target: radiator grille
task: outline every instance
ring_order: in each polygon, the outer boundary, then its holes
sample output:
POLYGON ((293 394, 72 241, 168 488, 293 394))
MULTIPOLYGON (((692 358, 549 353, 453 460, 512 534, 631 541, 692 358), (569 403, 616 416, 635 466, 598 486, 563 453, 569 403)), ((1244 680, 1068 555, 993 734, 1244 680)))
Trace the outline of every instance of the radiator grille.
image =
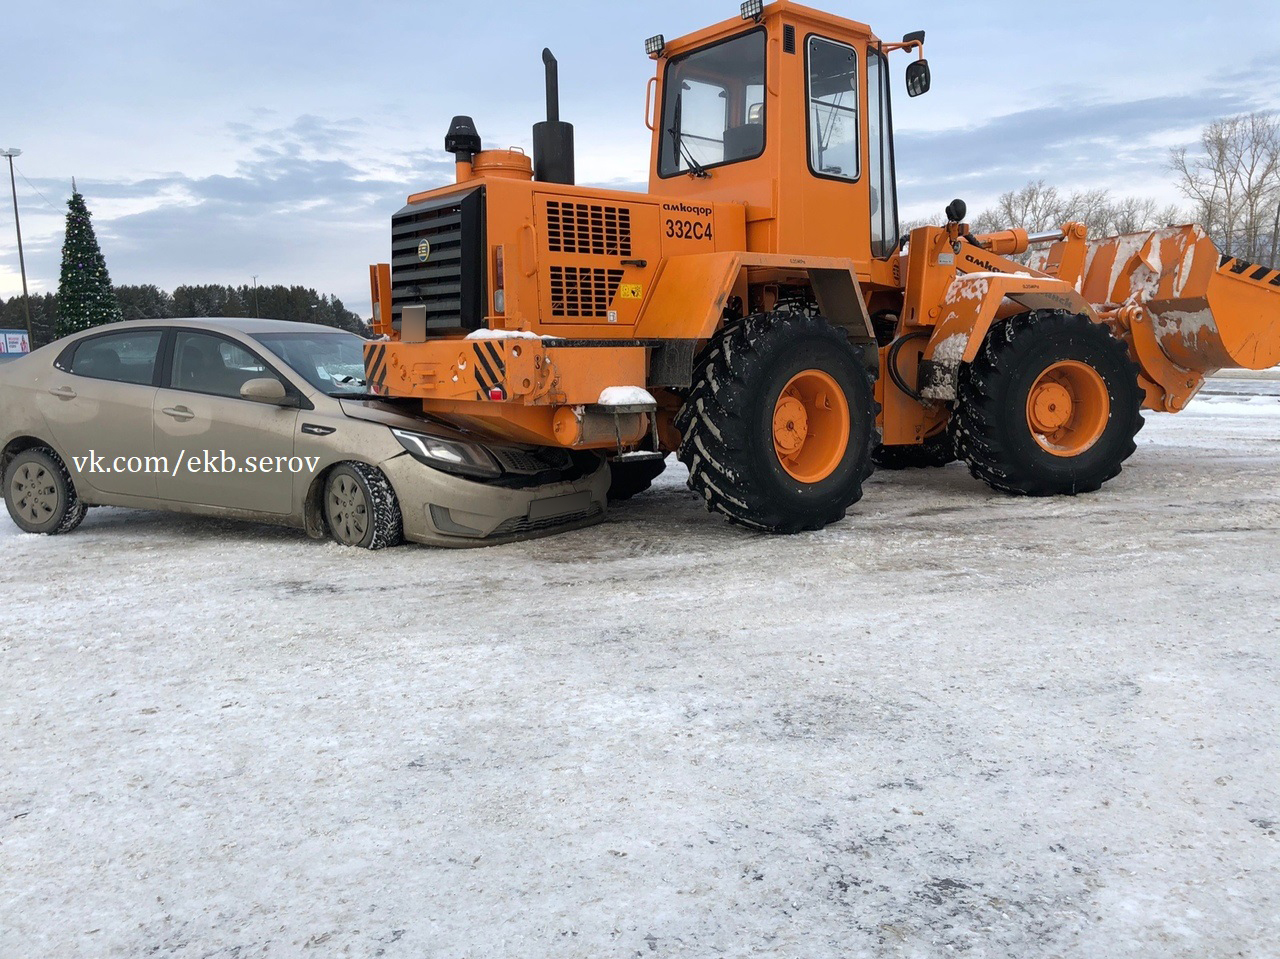
POLYGON ((602 511, 601 506, 593 504, 590 508, 571 513, 536 520, 527 518, 514 518, 504 521, 489 534, 491 538, 542 531, 573 523, 581 522, 599 515, 602 511))
POLYGON ((618 289, 625 271, 599 268, 584 268, 552 265, 549 270, 552 315, 559 317, 590 317, 607 318, 608 308, 618 289))
POLYGON ((527 450, 511 447, 490 447, 490 451, 496 456, 504 469, 509 472, 530 474, 554 470, 566 470, 571 467, 572 461, 567 450, 559 450, 548 448, 527 450))
POLYGON ((628 257, 632 253, 631 212, 629 208, 559 201, 548 201, 546 215, 548 247, 550 252, 555 252, 628 257))
POLYGON ((398 329, 404 305, 421 305, 426 307, 428 329, 473 329, 481 325, 484 259, 482 254, 483 234, 483 191, 477 190, 464 195, 435 198, 405 207, 392 219, 392 324, 398 329))

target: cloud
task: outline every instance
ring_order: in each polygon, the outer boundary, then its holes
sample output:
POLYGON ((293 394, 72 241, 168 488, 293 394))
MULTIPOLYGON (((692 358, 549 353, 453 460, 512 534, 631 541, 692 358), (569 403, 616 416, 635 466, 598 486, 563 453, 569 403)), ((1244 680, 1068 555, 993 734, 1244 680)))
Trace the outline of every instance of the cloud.
MULTIPOLYGON (((301 116, 284 125, 264 110, 257 125, 241 122, 227 126, 228 137, 241 146, 232 172, 196 177, 173 173, 133 180, 80 180, 78 185, 92 208, 100 204, 94 221, 114 283, 154 283, 167 289, 183 283, 241 283, 256 272, 262 282, 296 283, 337 295, 359 310, 367 310, 366 264, 388 258, 390 218, 409 193, 453 181, 454 161, 441 151, 422 150, 389 156, 362 155, 356 147, 371 140, 361 121, 301 116), (113 215, 103 211, 126 207, 127 211, 113 215)), ((30 274, 54 278, 42 288, 57 286, 59 235, 36 236, 28 246, 30 274)), ((42 190, 62 189, 62 183, 34 181, 42 190)), ((0 258, 7 273, 10 256, 0 258)))
POLYGON ((968 190, 979 201, 1039 179, 1066 189, 1106 187, 1120 192, 1176 199, 1173 176, 1166 170, 1169 144, 1194 140, 1200 128, 1216 118, 1265 108, 1269 101, 1260 98, 1259 76, 1280 81, 1280 66, 1261 60, 1238 71, 1218 73, 1196 91, 1130 99, 1066 98, 1035 108, 997 116, 980 123, 933 130, 903 130, 895 137, 900 196, 905 205, 941 208, 959 190, 968 190))
MULTIPOLYGON (((440 149, 382 149, 387 133, 359 116, 285 115, 263 107, 237 110, 238 121, 220 126, 214 141, 231 152, 219 168, 198 175, 163 171, 132 178, 79 179, 89 201, 113 277, 119 283, 154 283, 167 287, 189 282, 240 282, 257 272, 264 282, 302 283, 365 308, 365 264, 388 258, 389 221, 407 194, 452 182, 455 162, 440 149)), ((1280 83, 1280 64, 1257 57, 1178 90, 1130 98, 1057 90, 1040 105, 969 123, 899 131, 896 148, 901 200, 906 217, 935 213, 957 194, 979 210, 1002 192, 1041 178, 1065 190, 1099 187, 1171 201, 1178 199, 1165 164, 1170 144, 1194 141, 1200 127, 1217 117, 1257 109, 1280 83)), ((583 185, 642 192, 646 189, 643 140, 631 131, 635 144, 624 149, 616 138, 600 145, 584 134, 580 139, 579 171, 583 185)), ((34 291, 56 288, 61 240, 61 217, 32 198, 32 210, 24 208, 28 269, 34 291)), ((7 244, 0 248, 0 282, 11 292, 17 271, 16 249, 7 244)), ((53 199, 65 196, 64 180, 36 179, 34 185, 53 199)), ((414 142, 400 131, 393 142, 414 142)))

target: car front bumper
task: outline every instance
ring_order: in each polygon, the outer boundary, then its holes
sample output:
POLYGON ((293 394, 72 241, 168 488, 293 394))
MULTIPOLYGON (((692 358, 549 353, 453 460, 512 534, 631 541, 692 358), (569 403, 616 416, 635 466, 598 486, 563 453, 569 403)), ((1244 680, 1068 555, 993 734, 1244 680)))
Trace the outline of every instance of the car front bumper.
POLYGON ((577 480, 522 489, 495 486, 436 470, 405 454, 386 460, 381 466, 396 491, 401 509, 405 538, 413 542, 450 547, 488 546, 538 537, 592 525, 605 518, 610 471, 604 461, 596 471, 577 480))

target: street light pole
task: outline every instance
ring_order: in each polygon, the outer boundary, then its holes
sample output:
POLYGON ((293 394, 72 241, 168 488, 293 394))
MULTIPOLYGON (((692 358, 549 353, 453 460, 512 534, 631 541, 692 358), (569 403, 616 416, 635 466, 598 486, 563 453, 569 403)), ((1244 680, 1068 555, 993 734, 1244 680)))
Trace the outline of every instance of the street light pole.
POLYGON ((259 312, 256 279, 257 281, 257 275, 252 275, 253 283, 253 293, 255 313, 255 318, 259 317, 259 312))
POLYGON ((16 231, 24 300, 24 308, 28 337, 28 349, 34 348, 34 339, 29 304, 29 299, 21 234, 18 205, 16 195, 16 183, 14 177, 14 158, 21 155, 21 150, 14 148, 10 148, 6 151, 0 151, 0 156, 6 157, 9 162, 16 231))

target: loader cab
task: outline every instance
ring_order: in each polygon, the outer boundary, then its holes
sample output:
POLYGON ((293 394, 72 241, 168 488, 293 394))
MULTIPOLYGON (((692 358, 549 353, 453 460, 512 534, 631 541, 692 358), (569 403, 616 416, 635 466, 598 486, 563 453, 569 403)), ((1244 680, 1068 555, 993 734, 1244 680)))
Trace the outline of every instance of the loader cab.
POLYGON ((657 36, 646 46, 658 65, 650 124, 653 133, 650 192, 656 195, 747 203, 747 248, 753 252, 840 256, 863 262, 891 257, 896 248, 899 228, 894 170, 888 60, 868 26, 782 0, 766 5, 744 3, 741 16, 670 43, 657 36))

